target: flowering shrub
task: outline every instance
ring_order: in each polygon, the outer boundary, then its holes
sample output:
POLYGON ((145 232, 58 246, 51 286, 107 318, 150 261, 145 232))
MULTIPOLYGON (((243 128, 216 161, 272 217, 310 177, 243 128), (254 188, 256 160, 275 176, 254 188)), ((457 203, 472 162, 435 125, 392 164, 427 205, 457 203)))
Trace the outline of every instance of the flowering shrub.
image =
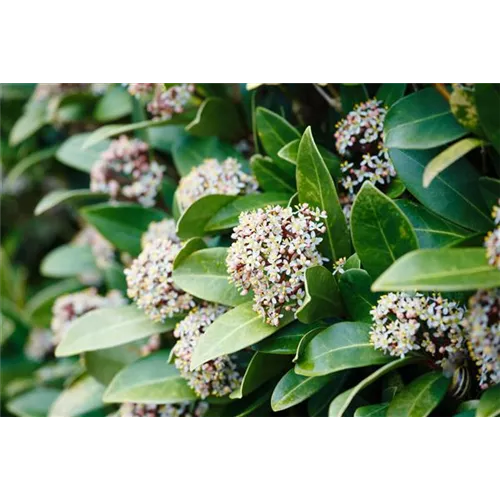
POLYGON ((127 84, 45 84, 5 87, 2 130, 2 238, 1 269, 2 414, 28 416, 206 417, 211 416, 500 416, 500 167, 500 86, 496 84, 280 84, 272 85, 131 83, 127 84))

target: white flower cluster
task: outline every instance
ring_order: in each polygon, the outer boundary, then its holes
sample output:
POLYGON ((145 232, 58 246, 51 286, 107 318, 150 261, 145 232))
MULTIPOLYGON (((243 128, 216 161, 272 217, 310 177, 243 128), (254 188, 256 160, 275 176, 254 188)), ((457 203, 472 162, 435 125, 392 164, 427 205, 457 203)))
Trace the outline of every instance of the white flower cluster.
POLYGON ((52 317, 51 328, 54 335, 53 340, 54 345, 58 345, 64 336, 72 322, 76 319, 93 310, 103 308, 117 307, 126 304, 126 300, 119 291, 115 290, 110 291, 105 297, 98 294, 96 288, 89 288, 89 289, 71 294, 61 295, 55 302, 52 309, 52 317))
POLYGON ((27 358, 36 362, 41 362, 53 356, 54 350, 53 335, 51 330, 43 328, 34 328, 30 333, 24 349, 25 354, 27 358))
POLYGON ((371 341, 375 348, 393 356, 402 358, 412 351, 419 351, 428 354, 434 361, 438 365, 454 366, 462 362, 467 351, 464 333, 461 323, 466 310, 455 302, 443 298, 439 295, 427 296, 418 293, 412 296, 405 293, 399 292, 386 294, 379 299, 376 306, 371 310, 373 321, 370 333, 371 341))
POLYGON ((486 252, 489 264, 496 267, 500 270, 500 199, 499 199, 496 206, 493 209, 492 216, 493 216, 496 227, 493 231, 490 231, 486 237, 485 242, 486 252))
POLYGON ((345 160, 341 166, 343 176, 340 182, 345 191, 344 195, 340 197, 345 209, 344 213, 348 216, 356 192, 360 189, 362 184, 366 181, 381 185, 387 184, 397 175, 383 142, 383 126, 387 108, 383 107, 382 102, 373 99, 358 105, 343 119, 337 123, 334 136, 336 140, 336 147, 339 153, 345 160))
POLYGON ((128 92, 133 96, 138 98, 148 96, 152 94, 157 86, 163 84, 149 83, 129 83, 126 84, 128 92))
POLYGON ((137 305, 141 309, 155 322, 163 322, 166 318, 170 318, 177 314, 187 311, 195 305, 192 296, 184 292, 175 286, 172 279, 173 261, 182 247, 179 243, 175 243, 167 239, 158 239, 145 247, 141 253, 133 262, 130 268, 124 271, 128 287, 127 294, 137 305))
POLYGON ((102 153, 100 159, 92 166, 90 191, 108 193, 113 200, 130 201, 135 201, 146 207, 154 206, 157 194, 160 189, 164 171, 163 167, 154 162, 150 162, 148 156, 148 145, 137 139, 130 139, 123 135, 119 139, 112 141, 108 149, 102 153))
POLYGON ((227 311, 226 307, 213 304, 206 304, 198 308, 193 309, 184 320, 179 323, 174 331, 174 337, 179 339, 172 350, 175 357, 175 364, 183 377, 187 380, 190 387, 203 399, 209 396, 223 397, 234 391, 241 384, 241 376, 237 370, 236 365, 232 356, 222 356, 207 362, 191 371, 190 367, 192 355, 200 337, 218 316, 227 311))
POLYGON ((95 259, 97 266, 102 269, 108 266, 114 259, 114 248, 98 231, 91 226, 86 226, 73 237, 72 243, 78 246, 89 246, 95 259))
POLYGON ((180 180, 177 192, 177 200, 182 211, 186 210, 193 203, 204 196, 212 194, 238 195, 252 193, 258 190, 258 185, 256 179, 242 171, 241 165, 235 158, 228 158, 221 163, 215 159, 207 159, 199 166, 192 169, 191 172, 180 180))
POLYGON ((479 384, 482 389, 500 383, 500 288, 489 290, 480 290, 473 296, 469 299, 469 313, 463 323, 468 335, 469 339, 468 343, 471 356, 475 361, 479 370, 479 384))
POLYGON ((151 222, 148 227, 147 231, 142 235, 141 240, 141 245, 143 249, 148 245, 152 243, 158 239, 167 239, 175 243, 181 242, 176 233, 176 223, 174 219, 167 218, 163 220, 158 222, 151 222))
POLYGON ((118 413, 120 417, 203 417, 206 413, 209 407, 208 403, 200 401, 188 402, 158 405, 154 404, 125 403, 121 405, 118 413))
POLYGON ((270 206, 250 212, 241 212, 239 219, 239 224, 234 230, 232 237, 235 241, 229 249, 226 261, 230 282, 234 283, 244 296, 251 289, 254 293, 254 310, 270 325, 278 326, 284 311, 296 311, 303 301, 305 294, 305 272, 307 268, 321 264, 328 260, 320 255, 318 247, 322 240, 322 236, 326 229, 324 221, 328 215, 318 208, 312 209, 305 203, 295 207, 295 211, 292 207, 270 206))
POLYGON ((190 84, 182 84, 170 87, 166 90, 159 88, 156 89, 152 100, 148 103, 147 108, 148 112, 154 117, 165 119, 169 119, 176 114, 182 113, 185 109, 186 105, 190 100, 194 91, 194 85, 190 84))

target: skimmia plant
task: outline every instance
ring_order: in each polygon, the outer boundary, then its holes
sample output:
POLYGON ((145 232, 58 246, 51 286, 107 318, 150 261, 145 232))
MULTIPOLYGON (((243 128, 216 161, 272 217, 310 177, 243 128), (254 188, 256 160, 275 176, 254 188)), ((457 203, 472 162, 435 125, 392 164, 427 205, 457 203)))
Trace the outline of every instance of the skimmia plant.
POLYGON ((125 84, 40 84, 32 87, 2 86, 2 158, 4 166, 2 190, 2 414, 29 416, 201 417, 251 416, 500 416, 500 84, 185 84, 129 83, 125 84), (36 203, 18 203, 29 194, 36 203), (55 236, 46 227, 62 227, 55 236))

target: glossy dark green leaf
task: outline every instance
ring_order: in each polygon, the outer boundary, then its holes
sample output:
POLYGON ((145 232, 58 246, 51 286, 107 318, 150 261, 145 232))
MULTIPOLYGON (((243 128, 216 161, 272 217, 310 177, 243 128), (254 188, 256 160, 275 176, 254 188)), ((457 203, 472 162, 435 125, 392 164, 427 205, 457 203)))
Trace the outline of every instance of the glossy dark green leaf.
POLYGON ((390 148, 413 149, 428 149, 446 144, 462 137, 468 133, 456 120, 446 99, 433 88, 428 88, 402 98, 389 109, 384 122, 385 146, 390 148))
POLYGON ((376 291, 463 291, 481 288, 492 288, 500 286, 500 270, 489 265, 483 248, 442 248, 440 249, 428 249, 418 250, 404 256, 394 264, 373 284, 372 289, 376 291))
POLYGON ((498 179, 487 177, 481 177, 479 181, 482 194, 485 201, 489 209, 492 210, 494 206, 498 204, 498 201, 500 197, 500 180, 498 179))
POLYGON ((383 364, 388 361, 389 357, 374 349, 369 340, 370 325, 359 322, 342 322, 330 326, 314 337, 307 345, 295 368, 296 373, 303 375, 318 376, 353 368, 383 364))
POLYGON ((138 255, 141 250, 141 237, 143 233, 147 231, 149 224, 154 221, 157 222, 163 220, 166 216, 166 214, 158 210, 150 208, 145 208, 135 204, 100 204, 85 208, 80 211, 85 220, 92 225, 110 242, 119 250, 126 252, 134 256, 138 255))
POLYGON ((315 144, 310 127, 308 127, 301 140, 297 160, 297 186, 300 203, 308 203, 313 207, 317 207, 326 211, 328 217, 325 223, 327 229, 320 247, 323 254, 333 262, 342 257, 350 256, 350 240, 347 226, 334 183, 315 144))
POLYGON ((176 256, 174 260, 173 267, 175 269, 180 266, 183 261, 193 253, 199 250, 206 249, 207 245, 204 239, 198 237, 192 238, 186 241, 183 245, 181 249, 176 256))
POLYGON ((75 203, 79 203, 87 201, 103 201, 108 197, 101 193, 94 193, 87 189, 79 189, 77 190, 58 190, 50 192, 42 198, 36 206, 34 212, 36 216, 40 215, 57 206, 64 203, 74 204, 75 203))
POLYGON ((243 377, 241 385, 230 396, 231 399, 240 399, 254 391, 266 382, 286 370, 291 364, 291 358, 284 356, 278 356, 260 352, 256 352, 251 359, 243 377))
POLYGON ((450 379, 438 372, 431 372, 421 376, 402 389, 394 398, 390 404, 387 413, 387 417, 426 417, 436 408, 445 396, 450 384, 450 379))
POLYGON ((177 143, 181 141, 184 137, 188 136, 183 125, 168 125, 148 129, 147 132, 150 146, 156 150, 172 154, 177 143))
POLYGON ((204 101, 198 110, 196 117, 186 126, 186 130, 192 135, 204 137, 209 136, 216 136, 224 140, 236 140, 242 137, 244 133, 244 127, 236 106, 229 100, 216 97, 210 97, 204 101))
POLYGON ((181 289, 201 299, 226 305, 233 306, 245 303, 252 298, 247 295, 242 297, 234 284, 229 283, 226 265, 227 248, 208 248, 196 251, 188 256, 176 265, 173 274, 173 278, 176 285, 181 289))
POLYGON ((432 151, 425 151, 390 149, 389 154, 397 171, 398 175, 405 184, 409 192, 426 207, 439 215, 460 225, 476 231, 488 230, 493 224, 479 187, 479 173, 465 158, 461 158, 448 168, 439 174, 428 188, 423 187, 422 178, 425 167, 436 153, 432 151))
POLYGON ((305 290, 306 294, 302 305, 296 312, 295 317, 304 323, 312 323, 321 319, 334 317, 342 315, 343 309, 339 288, 337 282, 332 273, 322 266, 314 266, 306 270, 305 275, 305 290))
POLYGON ((490 83, 481 83, 475 85, 475 97, 480 123, 486 135, 498 152, 500 153, 500 87, 498 84, 490 83))
POLYGON ((271 413, 270 403, 270 399, 272 392, 271 381, 248 396, 229 405, 225 411, 224 416, 231 417, 254 417, 265 416, 271 413))
POLYGON ((341 84, 340 89, 341 100, 342 106, 342 111, 346 114, 354 109, 355 105, 365 101, 369 99, 368 92, 364 84, 341 84))
POLYGON ((371 324, 372 320, 370 313, 371 309, 375 306, 380 295, 372 292, 371 287, 373 282, 370 276, 365 270, 357 269, 352 269, 347 271, 340 276, 339 284, 341 295, 350 318, 354 320, 371 324))
POLYGON ((251 169, 258 182, 260 188, 265 191, 275 192, 276 191, 291 193, 295 192, 295 180, 291 177, 285 176, 270 158, 257 154, 252 156, 250 163, 251 169))
POLYGON ((377 277, 400 257, 406 253, 418 248, 418 241, 414 230, 409 221, 395 203, 377 189, 370 182, 365 182, 358 194, 353 205, 351 219, 351 226, 353 243, 357 253, 364 267, 373 278, 377 277))
POLYGON ((381 85, 377 92, 376 99, 383 101, 383 104, 389 107, 403 97, 406 89, 407 84, 403 83, 386 83, 381 85))
POLYGON ((208 222, 205 227, 206 232, 213 232, 228 229, 238 225, 239 216, 241 212, 255 210, 259 208, 263 208, 269 205, 275 206, 278 205, 286 207, 290 197, 290 193, 269 192, 264 193, 251 194, 237 198, 219 210, 208 222))
POLYGON ((168 363, 170 351, 160 351, 147 357, 139 359, 126 367, 116 375, 105 392, 103 400, 109 403, 132 402, 139 403, 162 404, 196 400, 197 397, 174 365, 168 363))
POLYGON ((116 85, 111 87, 110 87, 97 103, 94 112, 94 118, 100 122, 108 122, 119 119, 131 113, 132 111, 132 97, 124 86, 116 85))
POLYGON ((466 410, 464 411, 453 415, 453 417, 476 417, 476 410, 466 410))
POLYGON ((280 330, 280 331, 252 347, 257 351, 271 354, 288 355, 292 355, 296 354, 300 341, 309 333, 317 329, 321 326, 320 323, 304 324, 298 321, 294 321, 280 330))
POLYGON ((390 182, 390 183, 387 187, 385 193, 388 197, 392 199, 396 199, 402 195, 406 190, 406 187, 402 181, 397 177, 390 182))
POLYGON ((317 377, 309 377, 296 374, 292 367, 280 380, 276 386, 271 397, 271 406, 274 412, 278 412, 296 405, 304 401, 317 392, 323 387, 330 382, 335 375, 329 375, 317 377))
POLYGON ((60 390, 53 388, 43 387, 39 387, 22 394, 8 401, 6 405, 7 410, 12 414, 21 417, 46 417, 52 404, 56 400, 60 393, 60 390))
POLYGON ((141 311, 134 305, 94 310, 87 313, 73 322, 56 350, 56 357, 69 356, 83 352, 98 350, 121 345, 157 334, 173 330, 180 317, 175 317, 168 319, 163 323, 154 323, 141 311))
POLYGON ((476 416, 481 417, 494 417, 500 415, 500 384, 492 387, 485 391, 481 397, 476 411, 476 416))
POLYGON ((388 403, 383 403, 379 404, 376 404, 357 408, 354 414, 354 417, 385 417, 387 413, 388 403))
POLYGON ((452 245, 471 235, 470 231, 467 230, 440 217, 421 205, 406 199, 396 200, 396 205, 400 208, 409 220, 413 227, 417 236, 420 248, 437 248, 452 245))
POLYGON ((9 141, 10 146, 15 146, 22 142, 33 135, 45 125, 50 122, 50 113, 45 102, 41 103, 29 103, 23 115, 21 115, 15 123, 10 132, 9 141))
POLYGON ((346 261, 343 267, 344 271, 346 271, 352 269, 359 269, 361 266, 361 262, 359 258, 355 252, 354 254, 349 257, 346 261))
POLYGON ((184 211, 180 217, 177 224, 177 233, 180 239, 185 239, 204 236, 206 232, 206 226, 213 217, 225 206, 234 201, 238 197, 229 195, 217 194, 209 194, 197 200, 184 211))
POLYGON ((59 247, 53 250, 46 255, 42 261, 40 268, 41 274, 48 277, 61 278, 70 277, 88 273, 94 274, 98 272, 92 252, 89 246, 78 246, 67 244, 59 247))
POLYGON ((61 146, 60 146, 56 153, 57 160, 64 164, 79 170, 89 173, 94 163, 99 160, 101 153, 105 151, 109 146, 111 142, 110 140, 104 140, 88 148, 84 149, 83 146, 91 134, 89 133, 83 133, 70 136, 61 146))
POLYGON ((193 369, 208 361, 225 354, 229 354, 240 350, 250 346, 268 337, 292 321, 293 317, 292 313, 285 313, 285 315, 280 321, 280 325, 276 327, 266 324, 253 310, 253 306, 252 302, 247 302, 236 307, 217 318, 200 338, 194 350, 191 363, 191 368, 193 369))
POLYGON ((349 371, 344 371, 336 374, 332 377, 331 381, 316 393, 309 398, 307 402, 308 414, 311 417, 315 417, 319 416, 324 417, 328 416, 328 407, 333 398, 337 396, 344 386, 349 376, 349 371))

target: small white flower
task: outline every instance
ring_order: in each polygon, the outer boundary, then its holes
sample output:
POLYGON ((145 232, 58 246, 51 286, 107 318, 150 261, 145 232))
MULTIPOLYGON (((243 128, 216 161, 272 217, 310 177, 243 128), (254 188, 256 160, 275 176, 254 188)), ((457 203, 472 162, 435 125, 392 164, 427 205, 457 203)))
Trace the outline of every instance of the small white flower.
POLYGON ((494 230, 489 232, 485 239, 486 252, 489 264, 496 267, 500 270, 500 198, 497 204, 493 209, 492 214, 496 227, 494 230))
POLYGON ((158 222, 154 221, 150 223, 146 232, 142 234, 141 241, 141 245, 143 249, 149 244, 153 242, 158 239, 167 239, 175 243, 180 243, 180 239, 178 237, 176 233, 176 223, 174 219, 169 219, 167 218, 163 220, 158 222))
POLYGON ((203 417, 208 409, 208 403, 200 401, 196 401, 194 402, 188 402, 168 404, 161 405, 153 404, 125 403, 121 405, 118 414, 119 417, 203 417))

